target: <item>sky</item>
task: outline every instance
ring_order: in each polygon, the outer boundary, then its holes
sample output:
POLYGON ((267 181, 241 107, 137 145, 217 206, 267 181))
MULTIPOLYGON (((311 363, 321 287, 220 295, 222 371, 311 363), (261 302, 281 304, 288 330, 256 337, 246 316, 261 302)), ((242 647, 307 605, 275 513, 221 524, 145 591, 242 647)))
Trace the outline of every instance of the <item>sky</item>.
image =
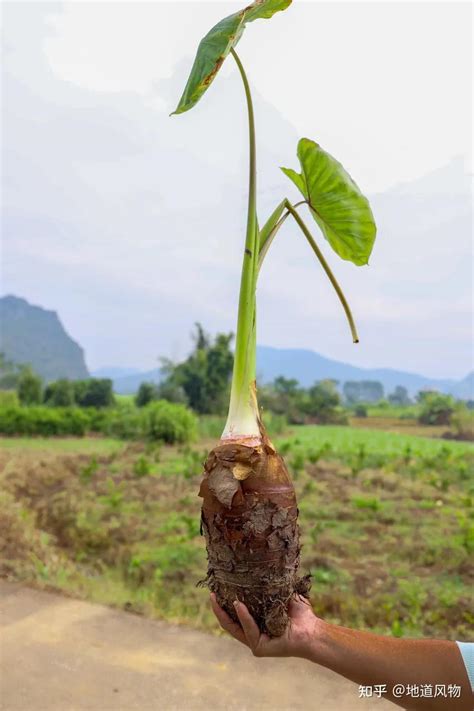
MULTIPOLYGON (((238 2, 111 2, 27 3, 19 1, 3 4, 2 39, 2 290, 58 312, 68 332, 85 348, 88 367, 117 366, 154 367, 159 356, 182 358, 190 348, 193 323, 199 320, 211 333, 234 330, 245 222, 247 159, 245 106, 237 72, 229 58, 201 102, 185 115, 169 117, 181 94, 200 38, 222 17, 241 8, 238 2)), ((359 325, 361 343, 353 347, 339 305, 319 268, 295 228, 285 226, 268 255, 258 292, 259 343, 280 347, 309 348, 330 357, 364 366, 394 367, 440 377, 461 377, 472 368, 472 191, 472 68, 472 9, 469 3, 443 2, 295 2, 286 12, 248 26, 238 48, 251 82, 256 107, 260 222, 284 196, 298 197, 278 166, 296 167, 296 146, 299 136, 310 136, 341 161, 372 202, 379 233, 369 268, 341 262, 319 235, 319 242, 343 286, 359 325)))

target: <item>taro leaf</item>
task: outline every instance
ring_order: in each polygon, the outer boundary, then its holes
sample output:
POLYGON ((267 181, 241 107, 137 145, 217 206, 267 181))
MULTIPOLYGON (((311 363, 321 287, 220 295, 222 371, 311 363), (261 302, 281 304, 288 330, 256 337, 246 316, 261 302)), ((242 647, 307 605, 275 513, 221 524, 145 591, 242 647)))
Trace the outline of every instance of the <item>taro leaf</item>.
POLYGON ((232 48, 236 46, 244 30, 246 23, 258 19, 269 19, 278 11, 286 9, 290 5, 292 0, 255 0, 252 4, 240 11, 225 18, 212 28, 200 42, 192 69, 182 96, 174 114, 180 114, 192 108, 198 101, 212 82, 226 57, 232 48))
POLYGON ((297 152, 302 171, 301 175, 292 169, 282 168, 283 172, 294 182, 310 206, 312 215, 335 252, 342 258, 350 261, 357 265, 367 264, 376 237, 376 226, 368 200, 363 196, 358 187, 340 163, 313 141, 303 137, 299 142, 297 152))

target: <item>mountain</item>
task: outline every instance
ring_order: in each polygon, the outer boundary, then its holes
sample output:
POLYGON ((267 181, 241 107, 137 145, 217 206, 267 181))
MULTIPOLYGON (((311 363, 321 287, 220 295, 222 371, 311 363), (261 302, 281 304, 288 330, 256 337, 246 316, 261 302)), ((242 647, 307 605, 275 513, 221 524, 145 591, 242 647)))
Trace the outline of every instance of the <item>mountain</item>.
POLYGON ((140 373, 140 370, 136 368, 121 367, 111 366, 104 366, 91 372, 91 376, 97 378, 102 378, 119 379, 130 376, 140 373))
POLYGON ((92 372, 92 377, 103 377, 112 379, 113 383, 114 391, 119 394, 127 395, 136 393, 139 387, 142 382, 153 382, 158 383, 162 377, 159 369, 155 369, 148 371, 142 371, 132 368, 119 368, 111 366, 109 367, 104 367, 92 372))
MULTIPOLYGON (((257 346, 257 366, 259 383, 269 383, 279 376, 297 379, 302 386, 307 387, 322 379, 336 379, 341 385, 348 380, 376 380, 382 383, 386 394, 392 392, 397 385, 405 386, 412 397, 421 389, 432 389, 451 394, 460 399, 472 399, 474 395, 474 372, 469 373, 463 380, 429 378, 423 375, 385 368, 362 368, 325 357, 311 350, 299 349, 281 349, 265 346, 257 346)), ((115 392, 122 394, 132 394, 136 392, 141 382, 147 381, 158 382, 161 378, 160 370, 140 371, 129 368, 124 369, 109 367, 93 373, 97 377, 109 377, 113 380, 115 392)))
POLYGON ((4 353, 7 359, 19 364, 30 364, 35 371, 46 380, 52 380, 63 377, 73 379, 80 379, 89 377, 83 350, 69 335, 65 330, 56 312, 47 310, 29 303, 25 299, 10 295, 0 297, 0 352, 4 353))
POLYGON ((257 355, 257 366, 260 382, 269 382, 280 375, 290 378, 295 378, 305 387, 312 385, 315 381, 327 378, 338 380, 341 384, 348 380, 376 380, 382 383, 386 394, 390 392, 398 385, 404 386, 412 396, 422 389, 432 389, 452 394, 459 398, 468 399, 473 397, 473 389, 474 373, 470 374, 460 381, 452 379, 438 379, 408 372, 385 368, 363 368, 327 358, 313 351, 301 349, 280 349, 259 345, 257 355))
POLYGON ((465 378, 458 382, 451 388, 449 392, 454 396, 459 399, 474 399, 474 371, 471 371, 465 378))

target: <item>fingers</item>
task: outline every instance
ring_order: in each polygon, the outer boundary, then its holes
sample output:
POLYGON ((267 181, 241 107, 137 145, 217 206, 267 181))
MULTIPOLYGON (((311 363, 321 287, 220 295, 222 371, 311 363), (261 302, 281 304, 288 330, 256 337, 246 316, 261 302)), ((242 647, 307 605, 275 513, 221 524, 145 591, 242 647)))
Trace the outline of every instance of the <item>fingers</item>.
POLYGON ((210 596, 212 609, 220 624, 223 629, 240 642, 248 646, 245 634, 241 627, 235 622, 229 616, 218 604, 215 594, 211 592, 210 596))
POLYGON ((248 645, 255 654, 262 636, 258 627, 255 621, 249 612, 245 604, 235 600, 234 605, 235 609, 243 630, 248 645))

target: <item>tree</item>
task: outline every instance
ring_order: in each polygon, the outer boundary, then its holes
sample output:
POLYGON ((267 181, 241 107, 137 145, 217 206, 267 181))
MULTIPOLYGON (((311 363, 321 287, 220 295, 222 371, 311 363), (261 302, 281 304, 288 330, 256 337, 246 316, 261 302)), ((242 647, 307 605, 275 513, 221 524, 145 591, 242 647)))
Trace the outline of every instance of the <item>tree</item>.
POLYGON ((345 398, 348 404, 363 403, 374 403, 383 399, 384 395, 384 389, 382 384, 378 381, 363 380, 361 381, 348 381, 344 383, 343 392, 345 398))
POLYGON ((267 410, 280 415, 284 415, 288 422, 292 424, 300 424, 305 421, 304 400, 306 393, 300 386, 296 379, 289 379, 279 375, 271 384, 259 388, 259 399, 263 412, 267 410))
POLYGON ((446 395, 433 391, 426 391, 418 394, 421 407, 418 419, 421 424, 434 425, 446 425, 450 424, 451 417, 457 407, 454 399, 451 395, 446 395))
POLYGON ((340 397, 337 391, 335 381, 326 379, 315 383, 308 391, 308 396, 305 405, 305 409, 306 413, 319 422, 323 423, 328 422, 333 422, 338 419, 336 409, 340 404, 340 397))
POLYGON ((21 367, 17 364, 7 358, 2 351, 0 354, 0 390, 6 390, 15 389, 17 386, 21 371, 21 367))
POLYGON ((153 400, 157 399, 157 388, 155 384, 151 382, 142 382, 139 387, 137 393, 135 397, 135 403, 137 407, 142 407, 148 404, 153 400))
POLYGON ((74 390, 74 385, 69 379, 61 379, 48 384, 45 389, 43 399, 46 404, 55 407, 69 407, 75 405, 74 390))
POLYGON ((397 406, 406 406, 411 404, 411 400, 408 394, 408 391, 405 387, 397 385, 394 392, 388 395, 388 400, 390 404, 397 406))
POLYGON ((18 380, 17 387, 17 392, 21 405, 31 405, 40 404, 42 400, 42 381, 40 377, 34 373, 32 369, 28 366, 24 366, 21 370, 18 380))
POLYGON ((91 378, 86 380, 79 380, 74 382, 74 394, 76 403, 82 407, 107 407, 114 404, 114 397, 112 384, 112 380, 106 379, 91 378))
POLYGON ((166 378, 160 385, 159 392, 168 391, 177 394, 181 388, 191 408, 198 413, 223 413, 226 404, 233 363, 233 355, 229 347, 234 334, 217 334, 213 343, 198 322, 194 339, 194 349, 188 358, 180 364, 174 364, 168 360, 163 362, 166 378))

